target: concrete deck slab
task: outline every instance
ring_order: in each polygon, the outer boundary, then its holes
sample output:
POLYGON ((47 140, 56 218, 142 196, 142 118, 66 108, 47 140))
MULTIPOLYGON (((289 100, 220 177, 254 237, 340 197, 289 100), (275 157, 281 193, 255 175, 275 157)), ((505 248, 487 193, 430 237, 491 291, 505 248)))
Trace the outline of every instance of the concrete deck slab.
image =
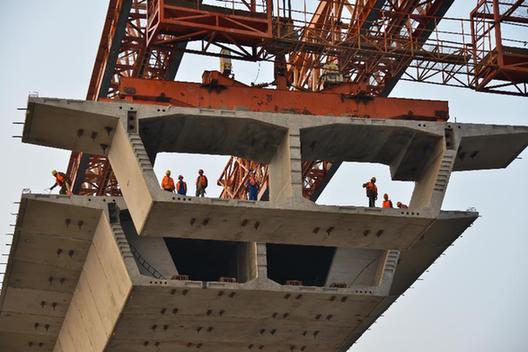
POLYGON ((425 269, 477 216, 473 213, 444 213, 422 233, 416 248, 427 248, 413 253, 413 247, 404 251, 404 272, 398 273, 400 266, 397 261, 384 263, 381 282, 374 286, 354 285, 345 288, 280 285, 266 278, 266 272, 258 269, 257 277, 245 283, 211 282, 161 279, 140 274, 138 258, 131 254, 130 246, 119 224, 109 222, 108 204, 113 203, 126 210, 121 198, 106 198, 25 195, 22 200, 12 250, 0 303, 0 346, 15 351, 25 351, 30 343, 44 351, 141 351, 147 348, 172 350, 181 346, 199 348, 206 351, 229 351, 264 348, 290 352, 292 347, 309 351, 334 351, 355 341, 366 324, 378 316, 372 314, 411 284, 420 271, 425 269), (44 215, 52 232, 45 228, 35 231, 34 215, 44 215), (44 279, 56 275, 56 269, 72 273, 62 284, 54 278, 52 283, 44 279), (31 252, 43 241, 48 241, 43 250, 31 259, 31 252), (66 249, 75 248, 71 259, 66 251, 57 252, 57 248, 66 249), (75 257, 84 258, 83 266, 75 257), (397 276, 398 282, 391 282, 397 276))

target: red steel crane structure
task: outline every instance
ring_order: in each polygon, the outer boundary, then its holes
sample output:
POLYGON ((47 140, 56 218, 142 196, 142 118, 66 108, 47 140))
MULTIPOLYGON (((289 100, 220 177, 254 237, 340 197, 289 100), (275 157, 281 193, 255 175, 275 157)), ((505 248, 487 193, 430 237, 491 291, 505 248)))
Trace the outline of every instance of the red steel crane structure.
MULTIPOLYGON (((413 113, 403 113, 397 109, 398 103, 395 99, 384 101, 399 80, 405 80, 470 88, 478 91, 528 96, 527 4, 523 1, 509 0, 479 0, 469 19, 457 19, 444 17, 454 0, 322 0, 316 1, 262 0, 111 0, 87 96, 89 100, 126 99, 138 102, 214 108, 232 106, 257 111, 293 111, 299 113, 370 117, 445 120, 448 116, 441 106, 422 106, 419 101, 408 100, 403 102, 413 113), (240 60, 273 62, 275 70, 272 82, 253 88, 228 77, 229 72, 204 72, 201 84, 173 82, 184 53, 207 55, 240 60), (240 100, 240 91, 252 95, 253 101, 240 100), (197 92, 183 97, 179 93, 185 88, 197 92), (381 108, 389 102, 391 110, 381 108), (272 85, 276 89, 263 89, 272 85)), ((117 195, 121 192, 105 157, 73 152, 69 163, 68 174, 73 181, 75 194, 94 195, 117 195)), ((218 182, 223 188, 222 198, 245 198, 243 185, 250 169, 256 170, 262 184, 260 197, 265 199, 267 188, 267 165, 232 156, 218 182)), ((315 200, 340 165, 338 161, 306 160, 302 164, 305 197, 315 200)))

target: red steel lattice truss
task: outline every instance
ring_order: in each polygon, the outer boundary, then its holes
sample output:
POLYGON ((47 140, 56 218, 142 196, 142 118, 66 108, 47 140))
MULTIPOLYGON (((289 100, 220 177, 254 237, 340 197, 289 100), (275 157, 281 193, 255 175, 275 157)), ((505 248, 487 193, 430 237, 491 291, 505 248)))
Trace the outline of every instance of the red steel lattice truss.
MULTIPOLYGON (((290 89, 325 90, 326 64, 334 63, 350 93, 387 96, 399 80, 406 80, 465 87, 483 91, 527 96, 527 53, 518 45, 526 39, 508 40, 503 38, 503 26, 511 25, 526 30, 526 6, 523 1, 480 0, 469 20, 443 19, 452 22, 445 31, 438 30, 438 23, 454 0, 416 0, 394 1, 384 0, 332 1, 320 0, 313 11, 306 10, 306 1, 297 9, 280 1, 266 0, 211 1, 179 0, 111 0, 87 98, 94 100, 102 98, 119 98, 119 82, 122 77, 173 80, 184 52, 216 56, 222 55, 243 60, 279 62, 281 58, 288 57, 284 75, 290 89), (218 52, 218 48, 229 49, 228 54, 218 52), (189 40, 200 45, 187 46, 189 40)), ((99 195, 120 193, 106 158, 73 153, 67 172, 74 181, 74 193, 99 195)), ((257 169, 263 184, 260 195, 265 196, 267 181, 267 166, 232 157, 218 181, 224 188, 222 198, 244 198, 243 185, 249 169, 257 169)), ((303 166, 304 195, 315 200, 339 165, 329 161, 304 161, 303 166)))

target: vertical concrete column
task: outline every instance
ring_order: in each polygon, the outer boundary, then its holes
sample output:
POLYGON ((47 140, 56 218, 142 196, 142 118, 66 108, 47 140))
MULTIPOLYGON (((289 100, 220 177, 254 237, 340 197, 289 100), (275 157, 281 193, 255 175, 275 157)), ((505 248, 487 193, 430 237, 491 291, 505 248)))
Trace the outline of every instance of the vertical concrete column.
POLYGON ((302 165, 301 161, 300 130, 297 128, 290 128, 283 138, 276 152, 269 165, 269 187, 270 201, 285 204, 292 204, 296 201, 302 201, 302 165))
POLYGON ((264 243, 255 243, 256 262, 257 274, 257 278, 266 279, 268 278, 267 267, 267 251, 266 244, 264 243))
POLYGON ((400 250, 387 250, 384 255, 383 262, 379 265, 376 277, 376 281, 377 285, 381 291, 380 293, 385 294, 389 294, 390 290, 397 267, 400 255, 400 250))
POLYGON ((429 163, 425 171, 420 180, 415 183, 415 187, 410 204, 411 208, 429 208, 436 212, 440 211, 450 177, 456 157, 456 150, 459 142, 451 140, 447 144, 445 138, 438 142, 432 155, 429 163))

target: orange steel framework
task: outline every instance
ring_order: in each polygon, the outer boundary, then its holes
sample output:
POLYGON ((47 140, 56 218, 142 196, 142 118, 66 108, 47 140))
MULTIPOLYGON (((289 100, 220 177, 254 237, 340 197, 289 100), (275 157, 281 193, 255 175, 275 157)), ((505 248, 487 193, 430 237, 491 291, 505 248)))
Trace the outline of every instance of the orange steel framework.
MULTIPOLYGON (((254 61, 273 61, 276 65, 274 81, 269 85, 296 90, 329 91, 343 89, 347 96, 387 96, 399 80, 406 80, 464 87, 482 91, 527 96, 528 92, 527 51, 521 46, 526 39, 526 32, 515 37, 516 32, 526 30, 526 4, 522 1, 480 0, 468 20, 443 18, 454 0, 407 0, 401 1, 379 0, 319 0, 314 10, 309 9, 306 2, 297 2, 274 0, 151 0, 111 0, 88 92, 88 99, 113 99, 128 95, 119 89, 126 77, 156 80, 173 80, 184 52, 254 61), (327 79, 333 72, 327 68, 328 63, 338 68, 341 81, 336 84, 327 79), (513 27, 513 38, 506 39, 504 27, 513 27), (441 30, 438 25, 442 17, 447 29, 441 30)), ((67 172, 74 181, 74 194, 119 194, 119 189, 106 158, 73 153, 67 172)), ((218 183, 224 187, 222 197, 242 199, 245 195, 242 185, 250 169, 256 169, 263 186, 260 195, 265 196, 267 184, 267 166, 232 157, 218 183)), ((341 163, 329 161, 303 161, 304 195, 315 200, 341 163)), ((149 97, 160 95, 153 92, 149 97)))

